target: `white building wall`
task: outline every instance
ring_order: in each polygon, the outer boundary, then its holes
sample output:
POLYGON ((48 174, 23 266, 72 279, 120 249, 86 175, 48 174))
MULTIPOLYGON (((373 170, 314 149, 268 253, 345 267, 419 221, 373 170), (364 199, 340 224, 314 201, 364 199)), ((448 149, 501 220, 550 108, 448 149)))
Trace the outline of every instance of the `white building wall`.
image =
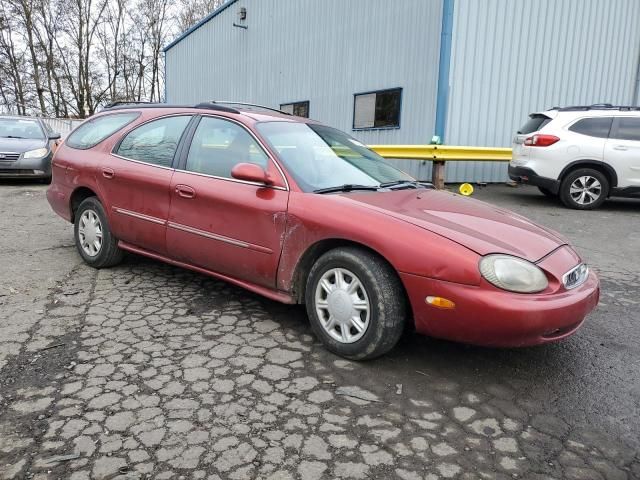
MULTIPOLYGON (((448 120, 446 130, 446 142, 450 144, 485 146, 510 146, 514 133, 525 121, 529 113, 559 106, 605 103, 628 105, 632 103, 640 58, 640 0, 455 0, 448 120)), ((501 181, 507 179, 507 166, 501 163, 460 162, 447 164, 447 181, 501 181)))
MULTIPOLYGON (((239 0, 166 51, 166 96, 169 103, 193 103, 213 99, 252 102, 278 108, 281 103, 309 100, 311 118, 351 133, 366 144, 428 143, 434 129, 442 0, 239 0), (402 86, 401 128, 389 130, 352 131, 353 95, 357 93, 402 86), (247 30, 233 26, 241 6, 247 9, 247 30)), ((404 161, 402 167, 422 179, 430 176, 430 163, 404 161)))

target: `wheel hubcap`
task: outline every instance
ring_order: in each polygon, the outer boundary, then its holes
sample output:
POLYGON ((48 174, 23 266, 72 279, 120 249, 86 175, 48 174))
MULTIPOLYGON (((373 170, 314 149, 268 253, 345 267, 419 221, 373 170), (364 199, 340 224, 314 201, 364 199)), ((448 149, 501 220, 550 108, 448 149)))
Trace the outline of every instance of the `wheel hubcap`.
POLYGON ((602 190, 601 184, 596 177, 588 176, 582 176, 577 178, 576 178, 570 187, 570 195, 575 202, 581 205, 587 205, 593 203, 601 196, 602 190))
POLYGON ((103 234, 102 226, 99 217, 95 211, 88 209, 83 212, 79 221, 78 236, 81 247, 88 256, 94 257, 100 252, 102 244, 103 234))
POLYGON ((361 281, 351 271, 341 268, 333 268, 324 273, 317 285, 315 295, 315 302, 316 312, 323 328, 331 337, 342 343, 353 343, 360 339, 365 333, 369 325, 370 315, 370 305, 367 293, 361 281))

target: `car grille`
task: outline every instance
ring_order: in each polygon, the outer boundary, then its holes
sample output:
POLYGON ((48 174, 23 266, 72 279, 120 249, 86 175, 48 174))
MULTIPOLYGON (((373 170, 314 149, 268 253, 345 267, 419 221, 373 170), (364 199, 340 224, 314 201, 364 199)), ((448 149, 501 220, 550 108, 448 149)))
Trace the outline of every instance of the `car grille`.
POLYGON ((12 162, 18 160, 20 153, 6 152, 0 152, 0 163, 12 162))
POLYGON ((575 288, 579 286, 585 282, 588 277, 589 269, 587 265, 583 263, 566 273, 563 277, 563 283, 566 289, 570 289, 575 288))

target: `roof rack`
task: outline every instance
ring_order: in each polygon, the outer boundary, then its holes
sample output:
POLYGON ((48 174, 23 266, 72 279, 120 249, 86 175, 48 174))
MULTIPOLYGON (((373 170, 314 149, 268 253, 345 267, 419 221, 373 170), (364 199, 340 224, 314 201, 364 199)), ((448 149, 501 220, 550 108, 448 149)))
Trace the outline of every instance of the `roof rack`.
POLYGON ((104 106, 104 109, 110 109, 116 107, 126 106, 131 105, 155 105, 159 104, 157 102, 141 101, 115 101, 104 106))
POLYGON ((640 111, 640 106, 632 106, 614 105, 607 103, 599 103, 586 106, 578 106, 556 107, 552 108, 552 110, 556 109, 563 112, 568 111, 578 111, 601 110, 608 110, 631 111, 640 111))
POLYGON ((290 113, 274 108, 258 104, 249 103, 233 101, 212 101, 209 103, 218 104, 231 105, 235 105, 243 107, 257 107, 255 108, 276 112, 281 113, 287 115, 291 115, 290 113))
POLYGON ((215 101, 201 102, 195 105, 175 105, 155 102, 137 101, 116 101, 104 106, 103 110, 135 109, 140 107, 149 108, 192 108, 213 110, 239 114, 241 111, 232 106, 245 107, 251 107, 256 110, 264 110, 271 111, 287 115, 292 115, 287 112, 282 111, 277 109, 261 105, 249 103, 229 101, 215 101))
POLYGON ((145 108, 190 108, 205 109, 221 111, 229 113, 240 113, 239 110, 229 107, 221 105, 217 105, 211 102, 205 102, 194 105, 190 105, 168 104, 164 103, 140 101, 140 102, 119 101, 106 105, 103 109, 103 111, 108 110, 113 110, 134 109, 142 107, 145 108))

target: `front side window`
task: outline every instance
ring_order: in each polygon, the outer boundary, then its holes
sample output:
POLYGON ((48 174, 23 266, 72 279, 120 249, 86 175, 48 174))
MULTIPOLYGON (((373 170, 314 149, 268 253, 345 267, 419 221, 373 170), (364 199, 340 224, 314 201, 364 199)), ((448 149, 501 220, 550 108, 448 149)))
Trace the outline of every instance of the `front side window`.
POLYGON ((136 119, 139 115, 139 112, 129 112, 101 116, 88 120, 82 124, 67 137, 65 144, 71 148, 80 149, 88 149, 93 147, 136 119))
POLYGON ((43 139, 45 138, 42 130, 37 120, 6 117, 0 117, 0 138, 27 139, 43 139))
POLYGON ((202 117, 193 138, 189 151, 186 164, 186 170, 224 178, 232 178, 231 173, 232 168, 240 163, 254 163, 266 169, 268 164, 268 157, 256 141, 244 128, 237 124, 226 120, 212 117, 202 117))
POLYGON ((257 129, 277 153, 282 162, 304 192, 347 184, 377 186, 382 183, 404 180, 412 182, 413 178, 388 163, 384 159, 355 139, 338 130, 320 125, 289 122, 263 122, 257 124, 257 129))
POLYGON ((181 137, 192 116, 174 116, 161 118, 144 124, 128 133, 124 138, 114 153, 126 158, 160 166, 170 167, 181 137))
POLYGON ((625 140, 640 141, 640 118, 636 117, 618 117, 618 124, 615 135, 615 138, 625 140))
POLYGON ((593 118, 586 118, 578 121, 569 127, 569 130, 574 132, 593 137, 602 138, 608 138, 612 123, 613 117, 595 117, 593 118))
POLYGON ((400 125, 400 111, 402 88, 392 89, 354 95, 354 108, 353 129, 392 128, 398 128, 400 125))
POLYGON ((302 102, 298 102, 283 104, 280 105, 280 110, 289 114, 305 118, 309 118, 309 107, 310 101, 304 101, 302 102))

